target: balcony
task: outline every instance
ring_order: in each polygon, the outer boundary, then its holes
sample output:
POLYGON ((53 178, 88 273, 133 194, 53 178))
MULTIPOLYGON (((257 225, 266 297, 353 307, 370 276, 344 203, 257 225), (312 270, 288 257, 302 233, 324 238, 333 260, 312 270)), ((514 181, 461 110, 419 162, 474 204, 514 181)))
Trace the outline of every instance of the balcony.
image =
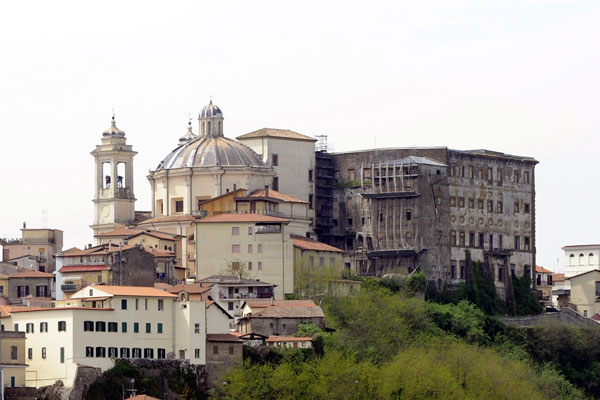
POLYGON ((281 233, 281 225, 260 225, 255 227, 255 233, 258 234, 277 234, 281 233))

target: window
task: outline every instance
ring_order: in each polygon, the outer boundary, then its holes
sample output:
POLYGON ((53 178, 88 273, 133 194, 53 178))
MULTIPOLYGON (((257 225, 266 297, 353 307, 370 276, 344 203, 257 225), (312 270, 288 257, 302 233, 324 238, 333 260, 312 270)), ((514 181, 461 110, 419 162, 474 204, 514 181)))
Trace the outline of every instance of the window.
POLYGON ((118 332, 118 323, 116 322, 109 322, 108 325, 108 332, 118 332))
POLYGON ((236 271, 240 269, 240 263, 241 262, 235 261, 231 263, 231 268, 236 271))
POLYGON ((213 346, 213 353, 214 355, 218 355, 219 353, 219 347, 217 346, 213 346))
POLYGON ((524 213, 528 214, 530 211, 530 204, 528 203, 524 203, 524 213))
POLYGON ((158 311, 163 311, 164 309, 164 300, 162 299, 158 299, 158 311))
POLYGON ((166 350, 163 348, 158 348, 157 351, 157 358, 160 359, 165 359, 166 357, 166 350))
POLYGON ((46 347, 42 347, 42 358, 45 359, 47 354, 46 351, 46 347))
POLYGON ((468 201, 468 206, 470 209, 474 209, 475 199, 473 198, 469 198, 468 201))
POLYGON ((530 175, 529 171, 524 171, 523 175, 524 179, 524 183, 529 184, 530 182, 530 175))
POLYGON ((598 297, 600 297, 600 282, 596 281, 595 284, 595 295, 598 297))
MULTIPOLYGON (((127 299, 122 299, 121 302, 121 308, 122 310, 126 310, 127 308, 127 299)), ((137 303, 137 298, 136 301, 137 303)), ((136 308, 137 310, 137 307, 136 308)))
POLYGON ((262 270, 262 263, 260 260, 258 263, 258 270, 262 270))
POLYGON ((240 228, 238 227, 232 227, 232 235, 235 236, 239 235, 240 233, 240 228))
POLYGON ((474 170, 473 166, 470 165, 468 168, 468 177, 472 179, 474 178, 474 170))
POLYGON ((163 324, 161 323, 157 323, 157 333, 162 334, 163 332, 163 324))
POLYGON ((263 251, 263 249, 262 244, 258 244, 257 247, 257 253, 262 253, 263 251))
POLYGON ((33 357, 33 350, 32 348, 28 348, 28 358, 30 361, 33 357))
POLYGON ((466 262, 462 261, 460 263, 460 279, 465 279, 465 263, 466 262))
POLYGON ((493 172, 492 168, 488 168, 487 179, 487 180, 491 182, 493 179, 493 172))
POLYGON ((129 358, 130 356, 130 349, 126 347, 122 347, 121 349, 120 347, 120 357, 123 358, 129 358))
POLYGON ((248 244, 247 248, 247 252, 251 254, 253 251, 253 249, 252 244, 248 244))
POLYGON ((498 201, 497 204, 497 211, 498 213, 502 213, 503 211, 503 203, 500 201, 498 201))
POLYGON ((319 266, 322 267, 323 267, 325 263, 325 259, 324 257, 320 257, 319 260, 319 266))
POLYGON ((146 323, 146 330, 145 328, 146 333, 151 333, 151 323, 146 323))
POLYGON ((15 323, 14 326, 14 331, 17 332, 19 331, 19 325, 15 323))
POLYGON ((524 250, 526 251, 530 251, 530 239, 529 237, 525 237, 524 240, 524 250))
POLYGON ((314 265, 314 257, 312 256, 308 256, 308 265, 311 267, 315 266, 314 265))
POLYGON ((58 329, 59 333, 61 331, 66 331, 66 321, 58 321, 58 329))
POLYGON ((228 302, 228 310, 234 310, 234 306, 233 302, 228 302))
POLYGON ((94 322, 92 321, 84 321, 84 331, 94 331, 94 322))
POLYGON ((503 170, 500 168, 498 168, 497 171, 497 186, 502 186, 503 176, 503 170))
POLYGON ((48 332, 48 323, 46 322, 41 322, 40 325, 40 332, 48 332))
POLYGON ((348 221, 348 225, 353 226, 353 218, 348 218, 347 223, 348 221))
POLYGON ((184 207, 183 200, 176 200, 175 203, 175 212, 177 213, 181 213, 184 211, 184 207))
POLYGON ((106 323, 103 321, 96 321, 95 326, 96 331, 99 332, 105 332, 106 330, 106 323))
POLYGON ((240 246, 239 244, 235 244, 233 245, 232 246, 232 253, 236 254, 240 253, 240 246))
POLYGON ((479 247, 482 248, 484 247, 484 235, 485 234, 481 233, 479 235, 479 247))
POLYGON ((489 212, 493 212, 494 210, 493 204, 493 200, 488 200, 487 205, 487 211, 489 212))
POLYGON ((248 227, 248 235, 252 235, 253 233, 253 227, 249 226, 251 227, 248 227))
POLYGON ((499 235, 498 239, 499 245, 499 249, 502 250, 503 248, 503 235, 499 235))
POLYGON ((132 348, 132 357, 135 358, 141 358, 142 351, 141 348, 132 348))
POLYGON ((308 170, 308 180, 309 182, 313 182, 313 170, 308 170))
POLYGON ((477 203, 478 205, 478 209, 483 210, 484 208, 484 201, 482 199, 478 199, 477 203))
POLYGON ((515 236, 514 239, 514 249, 516 250, 520 250, 520 238, 519 236, 515 236))
POLYGON ((148 310, 148 299, 144 299, 144 309, 147 310, 148 310))
POLYGON ((465 232, 460 232, 459 235, 460 242, 460 246, 464 246, 466 245, 465 240, 465 232))
POLYGON ((459 197, 458 200, 458 204, 459 208, 464 208, 465 206, 465 201, 464 197, 459 197))
POLYGON ((134 322, 134 333, 139 333, 139 324, 138 322, 134 322))
POLYGON ((332 257, 330 259, 330 267, 334 267, 335 265, 335 259, 336 258, 332 257))
POLYGON ((272 189, 277 191, 278 189, 279 191, 278 182, 278 177, 273 177, 272 185, 272 189))
POLYGON ((144 351, 144 358, 154 358, 153 349, 151 348, 145 348, 144 351))
POLYGON ((234 355, 234 346, 230 345, 229 348, 229 355, 234 355))
POLYGON ((412 211, 411 209, 407 209, 406 212, 406 219, 407 221, 412 219, 412 211))
POLYGON ((451 267, 451 278, 454 279, 456 278, 456 265, 452 264, 451 267))
POLYGON ((464 167, 463 165, 459 165, 459 175, 460 177, 464 177, 464 167))
POLYGON ((118 348, 114 347, 109 347, 108 350, 108 357, 111 358, 117 358, 118 356, 118 348))
POLYGON ((121 325, 121 332, 126 333, 127 331, 127 322, 122 322, 121 325))
POLYGON ((34 333, 34 324, 32 323, 26 323, 26 332, 29 333, 34 333))
POLYGON ((356 176, 355 171, 354 169, 348 169, 348 181, 350 182, 354 182, 356 180, 356 176))
POLYGON ((195 359, 196 358, 200 358, 200 349, 198 348, 196 348, 194 352, 195 359))
POLYGON ((518 214, 519 212, 519 202, 517 201, 518 202, 514 202, 514 214, 518 214))
POLYGON ((64 347, 60 347, 60 363, 65 363, 65 349, 64 347))
POLYGON ((200 333, 200 325, 199 323, 195 323, 194 326, 195 333, 198 334, 200 333))
POLYGON ((95 352, 95 357, 99 357, 102 358, 106 357, 106 348, 104 347, 96 347, 95 352))
POLYGON ((272 166, 278 166, 278 154, 272 154, 272 166))
POLYGON ((29 295, 29 286, 25 285, 22 285, 17 287, 17 293, 18 297, 24 297, 29 295))
POLYGON ((503 282, 504 278, 503 269, 504 268, 499 266, 498 269, 498 281, 503 282))
POLYGON ((473 232, 469 232, 469 241, 468 245, 471 247, 475 247, 475 234, 473 232))
MULTIPOLYGON (((449 202, 450 207, 455 207, 456 205, 456 198, 454 197, 450 197, 449 202)), ((381 217, 381 213, 380 216, 381 217)), ((381 220, 381 218, 379 219, 381 220)))
POLYGON ((456 231, 450 231, 450 244, 451 246, 455 246, 457 242, 456 241, 456 231))
MULTIPOLYGON (((90 346, 86 346, 86 357, 94 357, 94 348, 90 346)), ((43 351, 46 349, 42 349, 43 351)))
POLYGON ((492 250, 493 250, 493 234, 490 234, 489 237, 489 249, 492 250))
POLYGON ((248 270, 252 270, 252 262, 250 262, 252 261, 248 262, 248 270))
POLYGON ((479 179, 483 179, 483 169, 478 169, 478 177, 479 179))

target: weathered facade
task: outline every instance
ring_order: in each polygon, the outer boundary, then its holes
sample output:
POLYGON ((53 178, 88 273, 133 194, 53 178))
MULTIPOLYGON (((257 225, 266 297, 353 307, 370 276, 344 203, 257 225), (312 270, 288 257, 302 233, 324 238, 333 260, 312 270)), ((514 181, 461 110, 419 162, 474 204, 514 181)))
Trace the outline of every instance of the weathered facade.
MULTIPOLYGON (((446 286, 455 286, 466 279, 468 259, 485 263, 492 269, 498 291, 503 297, 512 273, 520 275, 527 271, 532 276, 535 263, 535 201, 534 168, 537 163, 536 159, 483 150, 465 151, 451 150, 444 147, 428 148, 395 148, 332 154, 335 164, 332 205, 333 209, 333 236, 319 238, 345 250, 344 266, 359 274, 380 276, 387 273, 409 273, 419 268, 425 271, 427 278, 441 289, 446 286)), ((317 176, 326 172, 316 169, 317 176)), ((317 203, 326 201, 318 196, 317 203)))

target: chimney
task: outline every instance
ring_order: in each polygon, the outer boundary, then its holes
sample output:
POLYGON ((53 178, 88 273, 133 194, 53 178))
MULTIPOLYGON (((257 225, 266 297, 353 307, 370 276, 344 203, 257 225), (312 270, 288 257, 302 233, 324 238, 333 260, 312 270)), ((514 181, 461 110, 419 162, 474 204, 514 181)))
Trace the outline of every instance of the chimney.
POLYGON ((234 182, 233 187, 233 188, 234 193, 237 189, 237 186, 234 182))
POLYGON ((264 188, 265 196, 266 197, 270 196, 269 195, 269 185, 265 185, 265 190, 264 188))

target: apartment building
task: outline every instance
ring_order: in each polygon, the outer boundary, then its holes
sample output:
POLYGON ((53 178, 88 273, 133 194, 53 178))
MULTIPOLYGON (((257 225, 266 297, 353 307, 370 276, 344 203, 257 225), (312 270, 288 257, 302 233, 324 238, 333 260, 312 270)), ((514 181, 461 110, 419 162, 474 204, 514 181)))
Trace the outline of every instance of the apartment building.
POLYGON ((62 250, 63 240, 63 231, 56 229, 33 229, 27 228, 23 223, 22 233, 22 237, 18 239, 0 239, 0 244, 3 248, 2 261, 9 261, 18 259, 28 255, 27 260, 20 260, 21 263, 27 262, 27 265, 34 265, 37 270, 52 273, 55 269, 55 260, 54 255, 62 250))

